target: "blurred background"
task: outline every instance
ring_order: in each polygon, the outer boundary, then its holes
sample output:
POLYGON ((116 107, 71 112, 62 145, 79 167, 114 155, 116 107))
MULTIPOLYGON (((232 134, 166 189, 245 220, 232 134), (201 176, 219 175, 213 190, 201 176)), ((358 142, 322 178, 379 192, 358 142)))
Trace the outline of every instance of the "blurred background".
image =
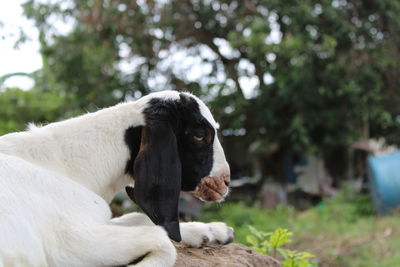
MULTIPOLYGON (((200 203, 189 196, 182 196, 181 219, 196 219, 205 221, 222 220, 235 227, 236 241, 245 244, 250 224, 261 231, 271 231, 280 226, 295 232, 290 248, 313 252, 320 266, 396 266, 400 260, 400 218, 396 209, 400 199, 400 155, 396 152, 400 139, 400 2, 391 0, 234 0, 230 1, 216 0, 19 0, 0 3, 0 134, 24 129, 29 122, 45 124, 125 101, 134 100, 150 92, 170 89, 188 91, 197 95, 207 103, 221 126, 220 137, 231 167, 233 188, 229 200, 221 205, 200 203)), ((121 195, 116 198, 112 208, 116 215, 136 208, 121 195)))

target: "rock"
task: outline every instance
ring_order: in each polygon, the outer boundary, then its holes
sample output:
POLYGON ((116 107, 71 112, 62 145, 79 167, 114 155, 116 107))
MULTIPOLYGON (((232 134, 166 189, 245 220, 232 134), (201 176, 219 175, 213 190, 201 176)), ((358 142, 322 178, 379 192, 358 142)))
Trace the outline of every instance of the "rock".
POLYGON ((251 267, 277 267, 282 265, 278 261, 271 257, 260 254, 242 245, 235 243, 231 243, 231 244, 220 246, 197 248, 189 248, 177 243, 176 245, 178 256, 175 267, 244 267, 242 266, 251 267))

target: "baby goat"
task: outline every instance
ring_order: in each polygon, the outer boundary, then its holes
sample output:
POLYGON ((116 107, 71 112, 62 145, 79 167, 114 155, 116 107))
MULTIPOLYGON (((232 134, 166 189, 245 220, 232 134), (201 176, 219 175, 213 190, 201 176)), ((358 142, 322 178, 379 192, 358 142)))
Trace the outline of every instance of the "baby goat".
POLYGON ((164 91, 148 95, 134 102, 124 103, 89 114, 40 127, 31 126, 28 131, 8 134, 0 137, 0 266, 115 266, 135 263, 139 266, 172 266, 176 258, 175 248, 169 238, 196 247, 215 242, 226 243, 233 239, 233 230, 222 223, 178 223, 178 201, 180 191, 188 191, 204 201, 222 201, 229 192, 230 171, 216 133, 218 125, 203 102, 191 94, 172 91, 164 91), (132 213, 112 219, 108 203, 124 186, 129 195, 146 214, 132 213))

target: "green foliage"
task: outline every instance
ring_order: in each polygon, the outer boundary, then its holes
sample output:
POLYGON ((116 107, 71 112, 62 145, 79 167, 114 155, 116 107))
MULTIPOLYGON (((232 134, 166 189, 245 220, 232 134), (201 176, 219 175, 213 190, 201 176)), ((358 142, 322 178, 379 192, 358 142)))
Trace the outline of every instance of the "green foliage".
POLYGON ((287 254, 283 257, 286 258, 281 262, 283 263, 283 267, 310 267, 317 266, 317 263, 313 261, 310 261, 310 259, 316 257, 312 254, 307 252, 300 252, 288 250, 286 250, 281 253, 283 254, 287 254))
POLYGON ((305 267, 316 266, 316 262, 311 261, 311 259, 316 257, 310 253, 306 252, 300 252, 293 250, 288 250, 282 247, 290 242, 290 237, 294 234, 286 229, 278 228, 273 232, 268 233, 256 230, 253 226, 248 226, 252 234, 247 236, 246 240, 251 246, 251 248, 260 253, 266 255, 270 255, 277 258, 277 253, 278 251, 282 258, 282 263, 284 267, 305 267))
POLYGON ((224 221, 235 229, 235 240, 240 243, 247 244, 247 236, 252 234, 248 226, 250 225, 262 232, 272 232, 278 227, 284 228, 294 232, 310 231, 316 234, 322 234, 327 231, 338 234, 345 232, 350 233, 358 230, 348 226, 364 218, 370 221, 374 213, 372 206, 372 202, 369 196, 359 196, 349 190, 344 190, 332 198, 327 198, 317 206, 301 213, 290 207, 284 206, 279 206, 273 209, 262 209, 242 203, 225 202, 222 206, 214 205, 209 205, 199 219, 202 221, 224 221))
POLYGON ((273 232, 268 233, 256 230, 253 226, 248 226, 252 234, 246 237, 246 241, 258 252, 267 255, 271 255, 271 254, 275 256, 278 248, 289 243, 289 237, 294 235, 286 229, 278 228, 273 232))
POLYGON ((385 0, 362 1, 356 3, 345 1, 302 1, 252 0, 180 1, 176 0, 160 1, 146 0, 141 2, 121 0, 112 1, 96 0, 57 0, 47 4, 37 0, 29 0, 24 5, 25 15, 34 21, 39 30, 44 67, 34 80, 41 90, 57 91, 74 99, 66 107, 72 112, 113 104, 127 98, 134 98, 153 90, 170 89, 189 90, 206 97, 211 103, 223 129, 246 129, 246 135, 232 141, 242 144, 238 149, 246 149, 256 139, 263 139, 259 144, 265 149, 272 144, 324 154, 328 154, 336 148, 345 146, 364 135, 363 129, 368 125, 371 136, 384 136, 391 141, 400 143, 397 133, 400 127, 396 120, 399 111, 399 95, 395 93, 398 86, 397 72, 400 60, 397 51, 400 5, 397 1, 385 0), (161 63, 177 50, 184 52, 211 68, 199 79, 188 79, 191 69, 179 69, 180 62, 174 65, 161 63), (239 78, 253 77, 258 83, 251 96, 247 96, 239 78), (61 34, 53 25, 56 18, 73 25, 68 33, 61 34), (265 80, 266 75, 273 77, 272 81, 265 80), (224 46, 216 45, 219 39, 224 46))
POLYGON ((37 90, 24 91, 16 88, 10 88, 0 94, 0 135, 13 131, 24 130, 29 122, 41 123, 45 123, 54 121, 64 116, 62 106, 63 98, 55 92, 40 92, 37 90))

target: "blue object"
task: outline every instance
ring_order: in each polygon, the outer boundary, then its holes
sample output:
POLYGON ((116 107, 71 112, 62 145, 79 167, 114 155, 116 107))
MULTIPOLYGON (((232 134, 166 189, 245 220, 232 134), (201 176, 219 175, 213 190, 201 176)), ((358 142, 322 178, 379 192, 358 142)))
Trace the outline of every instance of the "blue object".
POLYGON ((370 184, 372 197, 374 206, 378 213, 383 214, 387 214, 393 211, 395 208, 400 206, 400 152, 396 152, 391 154, 382 156, 373 156, 368 159, 368 163, 370 184))

